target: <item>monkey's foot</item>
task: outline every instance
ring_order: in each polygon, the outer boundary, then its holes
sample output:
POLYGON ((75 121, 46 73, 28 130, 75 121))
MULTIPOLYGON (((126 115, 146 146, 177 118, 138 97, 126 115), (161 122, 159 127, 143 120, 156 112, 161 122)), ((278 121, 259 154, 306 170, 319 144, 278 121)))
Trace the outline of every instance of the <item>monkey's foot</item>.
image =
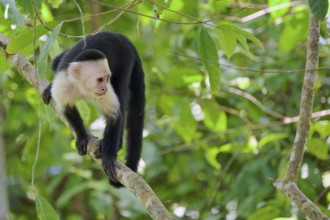
POLYGON ((103 158, 102 160, 102 164, 105 172, 108 177, 109 177, 110 184, 116 187, 122 187, 122 184, 117 180, 116 165, 117 161, 116 158, 110 158, 112 159, 107 158, 103 158))

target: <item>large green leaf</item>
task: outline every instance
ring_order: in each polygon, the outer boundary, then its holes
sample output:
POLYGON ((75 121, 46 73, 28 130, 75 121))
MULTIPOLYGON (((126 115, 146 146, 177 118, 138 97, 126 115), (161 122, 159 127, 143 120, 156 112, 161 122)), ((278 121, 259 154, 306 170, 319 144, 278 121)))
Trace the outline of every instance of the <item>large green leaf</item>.
MULTIPOLYGON (((34 32, 33 28, 29 27, 25 27, 19 34, 14 37, 6 47, 6 51, 8 54, 12 54, 16 53, 20 51, 27 46, 33 44, 34 36, 34 32)), ((35 39, 37 39, 44 34, 45 34, 50 30, 48 30, 42 25, 38 25, 35 29, 35 39)), ((56 21, 52 21, 45 24, 48 26, 46 27, 53 28, 60 22, 56 21)))
POLYGON ((215 94, 219 91, 220 87, 221 79, 221 71, 216 47, 214 42, 207 30, 203 29, 201 29, 198 43, 200 56, 202 60, 202 62, 207 72, 209 79, 211 93, 215 94))
POLYGON ((62 26, 63 22, 60 22, 53 31, 52 33, 47 40, 45 44, 42 48, 38 61, 38 73, 42 76, 44 75, 46 71, 47 61, 48 54, 51 47, 54 43, 56 40, 62 26))
POLYGON ((319 139, 315 138, 311 138, 307 143, 307 147, 308 151, 318 158, 323 160, 327 159, 328 152, 328 148, 327 144, 323 141, 319 139))
POLYGON ((329 5, 328 0, 309 0, 309 3, 310 9, 315 16, 320 20, 323 20, 327 14, 329 5))
POLYGON ((46 199, 38 195, 36 195, 36 208, 38 216, 40 220, 58 220, 60 219, 53 207, 50 205, 46 199))

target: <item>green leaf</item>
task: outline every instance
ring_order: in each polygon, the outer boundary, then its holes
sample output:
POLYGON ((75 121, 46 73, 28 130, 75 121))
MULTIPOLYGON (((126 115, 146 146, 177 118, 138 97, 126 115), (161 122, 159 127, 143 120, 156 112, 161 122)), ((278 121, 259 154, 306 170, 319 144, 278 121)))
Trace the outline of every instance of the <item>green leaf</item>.
POLYGON ((40 220, 58 220, 60 219, 53 207, 49 204, 47 200, 40 196, 36 194, 36 208, 38 216, 40 220))
POLYGON ((328 9, 329 5, 328 0, 309 0, 309 6, 311 11, 319 20, 323 20, 327 14, 328 9))
POLYGON ((223 28, 223 26, 221 27, 217 33, 218 34, 220 46, 227 57, 227 59, 230 59, 234 52, 237 44, 237 37, 236 33, 232 31, 232 27, 231 29, 227 24, 227 28, 223 28))
POLYGON ((217 52, 216 46, 215 46, 214 42, 209 34, 206 29, 201 29, 201 30, 198 43, 200 56, 202 60, 202 62, 207 72, 209 79, 211 93, 215 94, 219 91, 220 87, 221 77, 221 71, 219 62, 219 58, 217 52))
POLYGON ((251 59, 256 60, 257 58, 249 51, 249 47, 247 41, 251 41, 256 44, 260 47, 263 48, 262 42, 252 34, 244 30, 238 28, 232 25, 224 24, 223 24, 219 26, 220 31, 218 33, 220 40, 220 45, 224 52, 228 58, 228 60, 234 51, 237 45, 237 41, 239 42, 241 46, 241 50, 240 52, 251 59), (223 38, 227 39, 226 41, 220 39, 223 38), (224 34, 220 33, 222 32, 226 33, 224 34))
MULTIPOLYGON (((33 44, 33 40, 34 40, 33 36, 34 31, 33 28, 27 27, 26 26, 18 35, 14 37, 6 47, 6 51, 8 54, 12 54, 16 53, 20 51, 27 46, 33 44)), ((38 25, 35 29, 35 37, 36 41, 42 35, 47 33, 49 31, 42 25, 38 25)), ((60 22, 56 21, 52 21, 45 24, 48 26, 46 27, 53 28, 60 22)))
POLYGON ((330 122, 325 120, 324 121, 320 121, 316 122, 313 126, 316 132, 318 132, 322 138, 325 138, 330 135, 330 122))
POLYGON ((261 148, 267 144, 271 142, 277 141, 281 139, 287 138, 289 136, 285 133, 276 133, 268 135, 260 140, 258 144, 259 148, 261 148))
POLYGON ((32 6, 31 1, 21 0, 15 0, 17 7, 21 13, 30 16, 28 17, 33 17, 34 15, 34 11, 36 10, 39 14, 41 9, 42 0, 33 0, 34 2, 34 8, 33 5, 32 6))
POLYGON ((263 48, 263 45, 261 41, 252 34, 244 30, 238 29, 237 27, 237 30, 238 34, 251 41, 258 45, 258 46, 263 48))
POLYGON ((219 153, 219 148, 217 147, 213 147, 208 149, 207 150, 205 154, 205 157, 208 163, 215 168, 215 169, 220 170, 221 166, 220 164, 217 160, 217 156, 219 153))
POLYGON ((204 124, 209 128, 215 131, 225 131, 227 128, 227 118, 225 113, 221 111, 214 111, 214 109, 203 109, 203 111, 205 115, 204 124))
POLYGON ((41 51, 38 61, 38 73, 42 76, 44 75, 46 71, 47 61, 48 54, 51 47, 54 43, 56 40, 61 28, 63 24, 63 22, 60 22, 55 28, 52 33, 47 40, 41 51))
POLYGON ((288 52, 292 50, 296 50, 298 45, 307 38, 308 28, 308 17, 306 13, 298 13, 293 16, 289 16, 285 19, 284 20, 283 25, 284 23, 284 29, 281 33, 281 35, 279 41, 279 52, 283 53, 288 52))
POLYGON ((328 152, 328 148, 327 144, 323 141, 319 139, 315 138, 311 138, 307 143, 307 147, 308 151, 318 158, 322 160, 326 160, 327 158, 328 152))

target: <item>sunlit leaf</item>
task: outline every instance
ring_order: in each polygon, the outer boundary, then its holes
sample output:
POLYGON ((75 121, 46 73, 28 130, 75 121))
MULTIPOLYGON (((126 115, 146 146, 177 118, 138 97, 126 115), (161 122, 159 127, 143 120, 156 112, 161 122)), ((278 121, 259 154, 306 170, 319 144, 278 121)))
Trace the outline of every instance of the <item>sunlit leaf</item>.
POLYGON ((317 133, 318 132, 321 136, 323 138, 325 138, 330 135, 330 122, 325 120, 323 121, 319 121, 313 124, 313 127, 317 133))
POLYGON ((219 153, 219 148, 217 147, 213 147, 209 149, 208 148, 205 154, 206 159, 209 164, 213 167, 218 170, 220 170, 221 166, 219 162, 217 160, 217 156, 219 153))

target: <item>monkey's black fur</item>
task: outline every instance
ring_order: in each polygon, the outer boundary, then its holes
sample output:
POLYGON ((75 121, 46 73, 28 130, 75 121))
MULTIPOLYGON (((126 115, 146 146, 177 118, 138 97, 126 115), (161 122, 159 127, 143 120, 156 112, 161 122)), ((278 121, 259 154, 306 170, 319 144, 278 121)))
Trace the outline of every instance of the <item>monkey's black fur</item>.
MULTIPOLYGON (((116 179, 116 175, 114 163, 117 157, 117 152, 122 146, 123 130, 126 121, 127 139, 127 150, 126 163, 129 168, 136 172, 141 153, 142 145, 142 136, 144 120, 145 93, 144 74, 139 56, 135 48, 129 40, 121 34, 108 32, 102 32, 93 36, 87 37, 85 46, 83 40, 79 41, 78 43, 55 58, 52 64, 52 70, 56 73, 62 70, 67 70, 71 62, 76 61, 85 61, 98 59, 106 57, 111 73, 110 82, 118 98, 120 105, 120 111, 115 118, 111 117, 106 118, 106 125, 101 143, 99 155, 102 159, 103 166, 110 179, 111 184, 115 186, 122 186, 116 179), (92 50, 92 53, 83 53, 87 50, 92 50)), ((65 117, 74 130, 77 136, 76 146, 79 154, 84 155, 86 154, 88 139, 88 133, 84 126, 83 121, 78 111, 75 106, 66 106, 64 112, 65 117)), ((52 83, 45 90, 43 94, 44 103, 48 104, 51 98, 51 89, 52 83)))

